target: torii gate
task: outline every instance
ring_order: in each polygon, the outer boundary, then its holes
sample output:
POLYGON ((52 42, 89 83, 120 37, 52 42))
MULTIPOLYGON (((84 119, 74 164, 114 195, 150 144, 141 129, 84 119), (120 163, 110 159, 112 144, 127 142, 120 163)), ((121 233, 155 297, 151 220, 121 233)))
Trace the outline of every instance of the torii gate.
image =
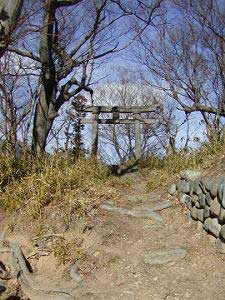
POLYGON ((91 118, 81 118, 81 124, 88 124, 92 125, 92 155, 97 155, 98 149, 98 125, 103 124, 115 124, 113 125, 122 124, 134 124, 135 128, 135 153, 136 159, 140 159, 142 154, 141 151, 141 124, 151 124, 151 125, 155 123, 155 118, 142 118, 140 113, 156 112, 157 108, 159 108, 159 104, 155 104, 148 106, 90 106, 76 107, 76 111, 83 113, 92 113, 93 117, 91 118), (99 117, 100 113, 112 113, 112 118, 108 119, 100 119, 99 117), (120 113, 127 113, 131 114, 132 118, 120 119, 120 113))

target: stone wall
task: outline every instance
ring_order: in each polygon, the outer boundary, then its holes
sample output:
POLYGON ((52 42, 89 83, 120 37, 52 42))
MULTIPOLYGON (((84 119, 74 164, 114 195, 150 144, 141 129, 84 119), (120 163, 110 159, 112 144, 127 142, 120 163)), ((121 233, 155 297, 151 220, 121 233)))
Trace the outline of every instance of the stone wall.
POLYGON ((196 220, 201 222, 204 230, 216 238, 216 242, 217 248, 220 253, 225 253, 225 177, 211 178, 201 177, 201 172, 189 171, 185 171, 181 173, 181 178, 174 184, 170 188, 168 192, 173 196, 177 195, 181 204, 186 205, 190 212, 192 219, 196 220))

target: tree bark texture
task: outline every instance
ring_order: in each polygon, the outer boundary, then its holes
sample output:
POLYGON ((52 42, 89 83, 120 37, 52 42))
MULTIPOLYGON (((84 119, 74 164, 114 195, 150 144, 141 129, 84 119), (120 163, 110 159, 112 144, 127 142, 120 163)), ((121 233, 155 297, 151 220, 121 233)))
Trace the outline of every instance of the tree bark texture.
POLYGON ((43 25, 41 30, 40 53, 40 58, 42 66, 41 81, 41 86, 40 97, 35 110, 33 132, 33 145, 32 145, 34 153, 40 153, 45 151, 47 137, 52 126, 53 121, 55 116, 51 115, 51 110, 55 111, 53 106, 54 106, 56 95, 56 72, 53 57, 53 42, 54 36, 55 14, 55 10, 56 8, 54 0, 47 0, 45 4, 45 12, 43 21, 43 25))
POLYGON ((18 19, 20 16, 23 4, 23 0, 0 0, 0 58, 3 56, 6 50, 8 45, 9 45, 10 39, 11 34, 15 28, 17 24, 18 19))

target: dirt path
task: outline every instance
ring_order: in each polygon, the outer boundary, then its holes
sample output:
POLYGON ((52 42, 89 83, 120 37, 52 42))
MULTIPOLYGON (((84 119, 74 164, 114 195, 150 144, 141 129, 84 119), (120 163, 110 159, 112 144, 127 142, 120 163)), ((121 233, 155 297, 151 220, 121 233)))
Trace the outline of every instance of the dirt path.
POLYGON ((37 270, 37 280, 45 285, 56 285, 65 287, 74 288, 75 299, 81 300, 104 299, 144 300, 151 299, 155 300, 208 299, 225 300, 225 267, 224 256, 216 252, 215 245, 203 231, 197 229, 196 223, 189 218, 188 212, 172 199, 168 199, 166 191, 162 190, 146 195, 144 190, 145 180, 137 175, 134 187, 121 190, 121 197, 116 202, 110 203, 118 207, 125 207, 130 209, 146 207, 152 208, 159 204, 169 200, 173 206, 160 212, 162 220, 158 221, 146 218, 137 218, 102 209, 96 221, 97 225, 89 230, 83 242, 83 247, 89 249, 90 257, 80 266, 81 282, 76 282, 71 279, 63 266, 59 266, 51 255, 41 257, 35 262, 31 260, 37 270), (167 263, 152 265, 147 259, 151 253, 156 253, 180 249, 186 250, 186 256, 177 260, 172 259, 167 263))
MULTIPOLYGON (((118 236, 114 243, 100 247, 99 252, 103 251, 116 257, 115 261, 105 268, 97 270, 94 275, 86 280, 78 290, 78 299, 152 299, 156 300, 171 299, 219 299, 224 300, 225 289, 224 285, 225 275, 225 265, 223 255, 216 253, 215 247, 203 231, 197 229, 196 223, 189 218, 187 212, 177 203, 172 200, 172 207, 161 212, 162 222, 158 222, 147 219, 122 216, 117 213, 107 212, 104 217, 106 222, 113 224, 118 230, 118 236), (151 265, 145 262, 145 255, 151 252, 158 252, 171 250, 181 248, 187 251, 185 258, 177 261, 173 261, 160 265, 151 265)), ((133 202, 128 200, 130 195, 137 195, 137 200, 142 196, 144 189, 144 184, 142 180, 142 183, 137 183, 134 189, 128 193, 124 190, 124 194, 118 206, 131 207, 135 207, 140 206, 151 207, 158 203, 164 202, 168 197, 165 191, 158 192, 149 194, 149 198, 143 201, 137 201, 133 202)))

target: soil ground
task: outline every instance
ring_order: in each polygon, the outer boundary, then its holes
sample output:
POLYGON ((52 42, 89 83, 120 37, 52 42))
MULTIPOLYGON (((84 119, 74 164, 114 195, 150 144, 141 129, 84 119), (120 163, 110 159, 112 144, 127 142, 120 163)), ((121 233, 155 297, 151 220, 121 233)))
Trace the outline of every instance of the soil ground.
MULTIPOLYGON (((169 198, 166 188, 154 191, 144 200, 138 199, 142 194, 146 194, 145 188, 147 179, 139 173, 130 175, 134 183, 129 187, 118 189, 120 196, 117 200, 113 199, 113 204, 120 207, 152 207, 156 204, 168 200, 172 203, 171 207, 160 212, 162 218, 161 222, 143 218, 137 218, 99 209, 95 215, 92 222, 87 225, 80 225, 76 224, 69 229, 63 231, 63 237, 68 241, 73 241, 77 246, 77 263, 79 264, 81 281, 72 280, 69 275, 71 263, 60 264, 51 251, 39 255, 35 247, 31 242, 34 233, 30 227, 29 232, 17 232, 13 230, 7 233, 7 238, 16 241, 20 244, 36 275, 36 280, 45 287, 55 286, 74 289, 77 300, 119 299, 124 300, 177 300, 186 299, 211 300, 215 299, 220 300, 225 300, 225 255, 217 253, 214 241, 190 218, 186 209, 180 205, 176 199, 169 198), (150 265, 144 262, 144 255, 151 251, 173 250, 181 247, 187 251, 186 258, 160 265, 150 265), (131 195, 137 195, 136 199, 130 200, 131 195)), ((1 229, 5 228, 7 221, 2 213, 1 218, 1 229)), ((59 248, 59 255, 63 256, 64 249, 59 248)), ((2 262, 7 258, 0 254, 2 262)))

